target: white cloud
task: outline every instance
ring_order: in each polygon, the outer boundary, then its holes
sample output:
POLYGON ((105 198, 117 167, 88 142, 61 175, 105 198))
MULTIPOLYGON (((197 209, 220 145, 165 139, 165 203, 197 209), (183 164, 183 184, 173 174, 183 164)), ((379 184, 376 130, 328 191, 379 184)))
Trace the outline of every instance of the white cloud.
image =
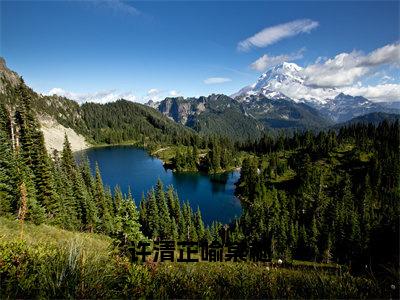
POLYGON ((176 97, 181 95, 181 92, 175 90, 171 90, 169 93, 170 96, 175 97, 176 97))
POLYGON ((136 16, 140 14, 140 11, 134 7, 124 1, 120 0, 104 0, 96 2, 101 5, 103 4, 104 5, 115 13, 124 14, 132 16, 136 16))
POLYGON ((270 27, 265 28, 261 31, 250 37, 238 43, 237 47, 239 51, 247 51, 254 47, 265 47, 269 45, 273 44, 283 39, 297 35, 303 33, 309 33, 313 29, 319 26, 318 22, 308 19, 301 19, 286 23, 285 23, 270 27))
POLYGON ((321 87, 312 88, 298 83, 286 84, 282 84, 275 87, 274 90, 278 91, 293 99, 318 99, 325 101, 324 99, 331 99, 342 92, 354 96, 362 96, 372 101, 400 101, 400 84, 391 83, 379 84, 374 86, 370 85, 364 86, 359 82, 353 86, 334 88, 319 88, 321 87))
POLYGON ((363 64, 366 65, 373 66, 377 66, 383 64, 394 64, 398 66, 400 66, 400 46, 399 42, 394 44, 390 44, 383 47, 377 49, 373 51, 364 58, 363 64))
MULTIPOLYGON (((270 81, 268 88, 282 93, 293 99, 299 100, 303 99, 324 101, 333 98, 341 92, 355 96, 363 96, 373 101, 400 101, 400 85, 397 76, 389 76, 395 73, 400 66, 400 43, 396 43, 387 45, 365 54, 359 51, 353 51, 350 53, 341 53, 332 58, 320 57, 313 63, 303 68, 297 68, 295 73, 289 73, 287 80, 270 81), (376 82, 376 85, 370 84, 376 82)), ((285 60, 295 57, 297 53, 274 56, 264 55, 251 64, 251 68, 261 71, 285 60)))
POLYGON ((308 66, 303 70, 306 80, 306 84, 321 87, 339 87, 350 86, 352 85, 361 78, 373 71, 377 67, 388 64, 395 67, 399 67, 400 55, 400 43, 390 44, 377 49, 366 55, 358 51, 354 51, 350 53, 342 53, 335 56, 335 57, 322 62, 318 61, 314 64, 308 66))
POLYGON ((153 89, 148 90, 146 96, 141 99, 143 100, 141 101, 146 102, 150 100, 157 102, 162 100, 166 97, 168 96, 173 97, 181 96, 182 95, 181 92, 180 92, 176 90, 169 90, 171 91, 162 90, 155 88, 151 88, 153 89))
POLYGON ((387 84, 381 84, 374 86, 354 86, 341 89, 344 93, 349 94, 353 96, 362 96, 370 100, 375 101, 400 101, 400 84, 391 84, 385 83, 387 84))
POLYGON ((394 81, 394 78, 390 76, 386 75, 384 75, 381 79, 381 83, 387 83, 391 81, 394 81))
POLYGON ((137 101, 137 97, 133 94, 129 92, 118 92, 115 90, 101 91, 93 93, 79 93, 69 92, 64 90, 60 88, 53 88, 44 95, 56 95, 61 96, 77 101, 78 103, 91 102, 103 103, 112 102, 117 100, 122 99, 133 101, 137 101))
POLYGON ((143 98, 143 102, 146 102, 150 100, 157 102, 163 100, 165 97, 166 93, 167 92, 156 88, 151 88, 151 89, 147 91, 147 95, 143 98))
POLYGON ((217 84, 224 83, 232 81, 230 78, 220 77, 212 77, 205 79, 203 82, 206 84, 217 84))
POLYGON ((250 67, 255 70, 260 71, 264 71, 269 68, 283 62, 287 62, 302 58, 303 56, 303 52, 305 51, 304 47, 297 52, 289 54, 284 54, 276 56, 270 56, 266 54, 262 56, 251 64, 250 67))
POLYGON ((161 92, 161 91, 155 88, 151 88, 153 89, 148 90, 147 95, 150 96, 155 96, 160 94, 161 92))

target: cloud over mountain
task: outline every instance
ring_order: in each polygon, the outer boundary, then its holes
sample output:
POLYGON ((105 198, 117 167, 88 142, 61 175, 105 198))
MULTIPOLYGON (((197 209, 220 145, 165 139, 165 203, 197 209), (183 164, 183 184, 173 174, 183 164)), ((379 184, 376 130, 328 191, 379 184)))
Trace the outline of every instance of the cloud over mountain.
POLYGON ((54 88, 44 94, 49 95, 56 95, 61 96, 77 101, 78 103, 91 102, 103 103, 112 102, 120 99, 124 99, 132 101, 136 101, 137 97, 133 94, 129 92, 118 92, 114 90, 101 91, 93 93, 80 93, 68 92, 61 88, 54 88))
POLYGON ((343 88, 342 91, 347 94, 355 96, 362 96, 376 102, 383 101, 400 101, 400 84, 390 84, 381 84, 374 86, 369 85, 367 86, 355 86, 343 88))
POLYGON ((270 56, 266 54, 262 56, 251 64, 250 67, 255 70, 260 71, 264 71, 269 68, 284 62, 289 62, 303 57, 303 53, 305 50, 305 48, 303 48, 298 51, 294 53, 288 54, 284 54, 276 56, 270 56))
POLYGON ((257 82, 242 89, 233 95, 253 94, 261 92, 268 95, 271 91, 281 93, 293 99, 298 100, 304 99, 314 101, 324 102, 335 97, 339 92, 355 96, 362 96, 374 101, 400 101, 400 84, 396 75, 388 76, 400 67, 400 43, 392 43, 376 49, 366 54, 355 50, 349 53, 341 53, 331 58, 318 58, 315 63, 309 64, 303 68, 293 63, 287 63, 287 61, 294 60, 301 57, 304 50, 302 49, 296 53, 274 56, 264 55, 251 64, 250 68, 260 71, 269 70, 260 76, 257 82))
POLYGON ((341 53, 332 58, 325 61, 312 64, 303 69, 303 73, 305 77, 305 84, 320 87, 339 87, 350 86, 369 73, 379 66, 389 64, 395 67, 399 67, 400 55, 400 43, 395 43, 384 46, 373 51, 368 54, 364 54, 359 51, 354 51, 350 53, 341 53))

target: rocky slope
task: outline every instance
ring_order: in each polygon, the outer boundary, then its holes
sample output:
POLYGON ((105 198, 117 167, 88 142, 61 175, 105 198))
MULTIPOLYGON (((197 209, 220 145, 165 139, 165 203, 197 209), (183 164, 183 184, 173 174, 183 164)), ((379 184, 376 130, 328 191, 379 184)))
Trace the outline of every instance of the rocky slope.
POLYGON ((193 98, 167 98, 159 103, 157 107, 160 112, 169 117, 175 121, 190 127, 201 133, 213 133, 222 134, 231 137, 253 138, 260 136, 261 132, 266 130, 283 129, 295 129, 318 128, 327 126, 331 123, 326 119, 315 109, 303 103, 295 101, 280 93, 271 92, 265 91, 255 94, 247 94, 243 97, 238 97, 234 99, 225 95, 212 95, 207 97, 193 98))
POLYGON ((66 134, 70 143, 72 151, 78 151, 86 149, 91 146, 86 140, 84 136, 75 132, 72 128, 65 127, 59 123, 53 118, 49 116, 43 116, 38 118, 41 126, 41 130, 44 136, 46 147, 49 153, 51 153, 55 150, 60 151, 63 149, 63 145, 65 136, 66 134))
POLYGON ((262 94, 247 96, 243 106, 246 113, 261 122, 267 127, 275 129, 305 129, 322 128, 332 124, 329 120, 325 118, 315 109, 304 103, 296 102, 286 97, 278 98, 280 97, 269 97, 262 94))
POLYGON ((400 113, 400 109, 386 107, 378 103, 375 103, 363 97, 359 96, 352 96, 341 93, 332 99, 327 99, 326 103, 322 104, 318 103, 311 103, 310 105, 320 112, 322 115, 336 123, 345 122, 354 118, 371 113, 375 112, 392 113, 400 113))
POLYGON ((51 153, 55 150, 61 150, 63 147, 64 136, 67 135, 71 144, 71 148, 75 151, 84 149, 89 147, 90 143, 87 141, 78 128, 84 126, 79 118, 79 105, 71 100, 56 96, 43 96, 34 92, 26 86, 22 79, 18 74, 7 67, 4 59, 0 57, 0 102, 5 105, 9 113, 10 123, 12 123, 13 116, 19 104, 15 90, 21 85, 27 90, 30 95, 32 108, 36 114, 41 126, 41 130, 43 133, 47 150, 51 153))
POLYGON ((207 97, 191 98, 185 98, 181 97, 173 98, 167 98, 159 103, 156 107, 161 113, 177 122, 192 128, 200 133, 207 134, 217 134, 236 139, 256 138, 260 136, 265 128, 265 126, 255 118, 247 114, 242 104, 235 100, 225 95, 218 94, 214 94, 207 97))

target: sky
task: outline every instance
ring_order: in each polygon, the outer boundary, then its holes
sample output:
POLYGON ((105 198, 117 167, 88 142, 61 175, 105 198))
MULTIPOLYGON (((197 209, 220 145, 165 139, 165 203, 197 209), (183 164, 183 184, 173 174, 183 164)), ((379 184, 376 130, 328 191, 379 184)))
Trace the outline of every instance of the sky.
POLYGON ((40 93, 65 95, 80 102, 89 101, 105 102, 123 98, 135 101, 160 100, 167 96, 198 96, 216 93, 233 94, 243 87, 255 82, 259 76, 269 68, 284 61, 291 61, 303 67, 308 84, 322 88, 344 88, 354 94, 364 95, 377 100, 400 100, 400 86, 399 63, 400 58, 399 33, 400 1, 246 1, 133 1, 112 0, 102 1, 1 1, 0 54, 6 60, 8 67, 20 74, 28 85, 40 93))

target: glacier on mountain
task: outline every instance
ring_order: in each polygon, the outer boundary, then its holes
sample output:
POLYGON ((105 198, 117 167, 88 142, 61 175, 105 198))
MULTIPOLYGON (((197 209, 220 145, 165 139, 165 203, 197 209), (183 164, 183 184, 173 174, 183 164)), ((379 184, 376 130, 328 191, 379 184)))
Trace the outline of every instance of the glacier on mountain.
POLYGON ((254 84, 245 87, 231 96, 238 99, 240 101, 246 101, 247 97, 253 95, 258 95, 275 99, 282 98, 286 99, 289 98, 296 102, 312 102, 322 104, 326 103, 328 99, 332 99, 341 92, 333 88, 322 88, 305 85, 306 78, 303 71, 303 68, 294 63, 283 62, 262 74, 254 84))

